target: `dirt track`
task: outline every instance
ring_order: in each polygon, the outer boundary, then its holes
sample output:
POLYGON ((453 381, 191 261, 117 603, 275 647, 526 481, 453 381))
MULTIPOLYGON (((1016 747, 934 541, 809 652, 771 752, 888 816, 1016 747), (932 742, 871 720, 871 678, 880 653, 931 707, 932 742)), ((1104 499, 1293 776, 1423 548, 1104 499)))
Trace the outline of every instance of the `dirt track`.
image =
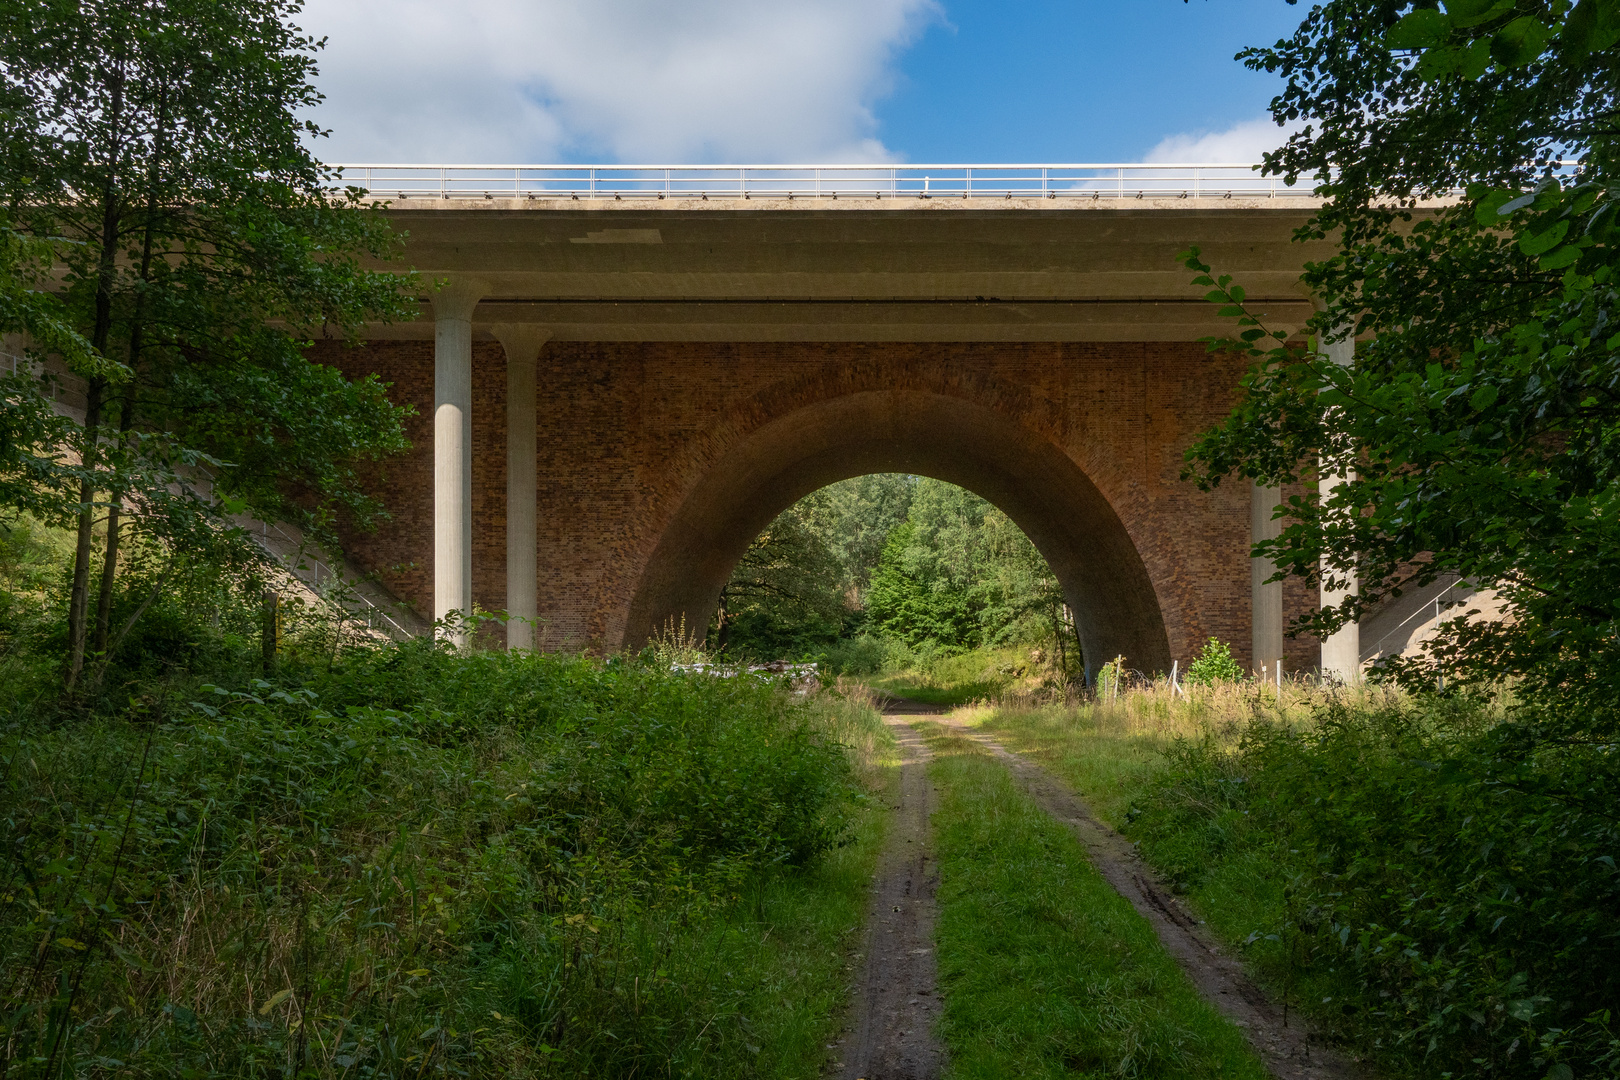
POLYGON ((1094 867, 1150 923, 1163 945, 1205 998, 1243 1031, 1270 1073, 1281 1080, 1360 1080, 1368 1074, 1316 1038, 1295 1018, 1288 1018, 1250 980, 1237 959, 1223 951, 1142 862, 1131 843, 1092 815, 1084 802, 1043 769, 1004 748, 992 738, 925 704, 884 696, 877 702, 900 747, 902 756, 899 803, 875 880, 862 951, 854 957, 861 965, 850 1019, 828 1075, 848 1080, 936 1080, 944 1074, 948 1056, 935 1028, 942 1011, 933 938, 938 872, 931 845, 930 817, 933 789, 926 772, 930 751, 907 718, 934 720, 979 743, 1007 765, 1014 778, 1043 810, 1067 826, 1083 844, 1094 867))
POLYGON ((929 752, 923 740, 908 724, 884 709, 902 753, 898 806, 875 879, 862 950, 855 959, 862 964, 847 1032, 836 1048, 832 1074, 848 1080, 938 1080, 945 1072, 946 1053, 935 1029, 941 1012, 933 936, 936 912, 937 864, 933 856, 929 823, 933 791, 926 771, 929 752))

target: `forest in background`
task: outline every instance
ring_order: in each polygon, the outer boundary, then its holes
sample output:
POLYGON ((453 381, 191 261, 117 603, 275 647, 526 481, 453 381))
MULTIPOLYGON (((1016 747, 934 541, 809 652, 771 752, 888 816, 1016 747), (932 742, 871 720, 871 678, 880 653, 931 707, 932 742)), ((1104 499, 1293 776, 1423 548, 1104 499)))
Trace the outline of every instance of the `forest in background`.
POLYGON ((936 479, 905 474, 871 474, 839 482, 809 494, 782 513, 750 545, 723 590, 707 636, 714 652, 738 659, 818 659, 840 671, 870 673, 899 659, 949 657, 980 649, 1027 645, 1061 671, 1085 670, 1072 618, 1056 578, 1034 545, 1006 515, 973 492, 936 479))

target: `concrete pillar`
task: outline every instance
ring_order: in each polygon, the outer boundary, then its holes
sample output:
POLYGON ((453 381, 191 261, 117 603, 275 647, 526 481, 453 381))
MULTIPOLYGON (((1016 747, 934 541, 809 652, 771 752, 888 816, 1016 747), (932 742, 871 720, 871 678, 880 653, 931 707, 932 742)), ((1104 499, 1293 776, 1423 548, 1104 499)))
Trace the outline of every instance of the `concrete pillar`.
MULTIPOLYGON (((1282 582, 1267 582, 1276 571, 1276 565, 1270 558, 1251 558, 1252 633, 1252 666, 1257 673, 1264 665, 1272 679, 1283 657, 1284 641, 1284 616, 1282 582)), ((1274 539, 1280 534, 1283 522, 1272 517, 1281 500, 1281 489, 1251 483, 1251 543, 1274 539)))
MULTIPOLYGON (((1324 641, 1321 648, 1321 668, 1323 675, 1348 683, 1359 681, 1361 672, 1359 624, 1349 623, 1324 641)), ((1342 366, 1352 366, 1354 359, 1354 337, 1347 337, 1342 340, 1326 345, 1323 350, 1330 360, 1342 366)), ((1346 587, 1341 589, 1322 589, 1320 601, 1322 607, 1336 606, 1348 595, 1355 595, 1359 590, 1359 582, 1352 574, 1346 587)), ((1355 475, 1352 471, 1343 475, 1325 476, 1319 482, 1319 492, 1324 502, 1338 486, 1355 475)))
POLYGON ((507 368, 506 417, 507 443, 507 496, 506 513, 507 609, 506 639, 508 649, 533 649, 537 602, 536 359, 551 333, 549 328, 527 324, 503 324, 490 327, 506 353, 507 368))
MULTIPOLYGON (((471 420, 471 345, 472 315, 479 300, 489 291, 486 282, 465 278, 447 283, 433 298, 435 330, 434 487, 434 621, 458 613, 465 617, 472 613, 471 420)), ((466 644, 466 634, 459 628, 447 636, 459 646, 466 644)))

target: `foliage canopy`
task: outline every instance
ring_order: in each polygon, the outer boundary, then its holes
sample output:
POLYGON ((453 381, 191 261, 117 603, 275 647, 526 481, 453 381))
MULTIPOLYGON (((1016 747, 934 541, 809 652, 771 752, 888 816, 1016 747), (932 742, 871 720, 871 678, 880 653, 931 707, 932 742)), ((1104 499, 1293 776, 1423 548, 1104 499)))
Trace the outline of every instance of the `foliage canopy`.
MULTIPOLYGON (((85 420, 75 444, 81 466, 71 477, 11 471, 37 480, 31 504, 77 523, 67 677, 74 684, 87 652, 117 647, 111 621, 121 534, 131 527, 184 562, 205 551, 239 565, 252 562, 252 549, 229 542, 229 517, 243 511, 320 528, 339 510, 367 519, 379 510, 359 488, 353 464, 403 447, 401 416, 375 380, 351 381, 303 356, 310 336, 348 333, 363 321, 415 314, 401 276, 363 269, 362 259, 388 257, 395 242, 378 210, 361 206, 356 192, 338 193, 307 145, 321 130, 299 115, 321 100, 311 83, 318 44, 294 27, 295 0, 160 0, 137 4, 100 0, 69 4, 29 0, 0 10, 0 135, 0 190, 19 234, 50 245, 59 291, 50 324, 23 321, 40 359, 55 353, 87 381, 85 420), (91 529, 101 512, 108 516, 102 583, 91 615, 91 529), (40 334, 54 324, 77 336, 40 334)), ((139 617, 141 595, 166 585, 163 570, 151 581, 125 582, 124 606, 139 617)), ((1 293, 16 293, 15 271, 1 293)))
POLYGON ((1613 732, 1620 698, 1620 332, 1617 322, 1616 126, 1620 119, 1620 5, 1612 0, 1454 0, 1450 3, 1331 0, 1310 10, 1293 37, 1239 55, 1252 68, 1281 74, 1288 85, 1271 106, 1275 119, 1304 126, 1264 163, 1268 172, 1315 181, 1327 202, 1297 236, 1335 241, 1337 253, 1307 267, 1304 280, 1321 305, 1308 330, 1318 343, 1357 335, 1355 365, 1341 368, 1314 347, 1298 348, 1249 309, 1242 287, 1189 252, 1186 264, 1242 330, 1227 346, 1254 358, 1236 412, 1190 451, 1189 474, 1207 486, 1236 473, 1273 485, 1348 473, 1330 496, 1293 498, 1281 537, 1256 547, 1288 573, 1336 585, 1358 576, 1361 591, 1303 621, 1306 630, 1326 634, 1393 594, 1449 576, 1498 589, 1511 616, 1501 623, 1449 623, 1426 661, 1405 668, 1413 680, 1525 678, 1528 696, 1558 709, 1568 729, 1613 732))

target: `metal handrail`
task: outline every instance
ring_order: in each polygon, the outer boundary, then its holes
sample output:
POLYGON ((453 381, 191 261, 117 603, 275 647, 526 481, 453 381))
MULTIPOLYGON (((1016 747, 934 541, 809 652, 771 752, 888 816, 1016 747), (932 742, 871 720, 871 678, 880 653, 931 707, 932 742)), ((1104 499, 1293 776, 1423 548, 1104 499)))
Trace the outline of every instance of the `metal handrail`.
MULTIPOLYGON (((635 199, 784 198, 1005 198, 1086 199, 1315 197, 1316 180, 1306 177, 1291 185, 1282 176, 1260 174, 1261 165, 1244 163, 912 164, 636 165, 404 164, 333 165, 342 185, 357 187, 377 198, 635 199)), ((1579 162, 1560 161, 1555 172, 1566 177, 1579 172, 1579 162)))
POLYGON ((613 198, 875 198, 1173 198, 1313 196, 1314 183, 1306 178, 1291 186, 1282 177, 1258 175, 1258 165, 1191 163, 1103 163, 1099 164, 735 165, 535 165, 357 164, 334 166, 342 183, 382 198, 613 198))

